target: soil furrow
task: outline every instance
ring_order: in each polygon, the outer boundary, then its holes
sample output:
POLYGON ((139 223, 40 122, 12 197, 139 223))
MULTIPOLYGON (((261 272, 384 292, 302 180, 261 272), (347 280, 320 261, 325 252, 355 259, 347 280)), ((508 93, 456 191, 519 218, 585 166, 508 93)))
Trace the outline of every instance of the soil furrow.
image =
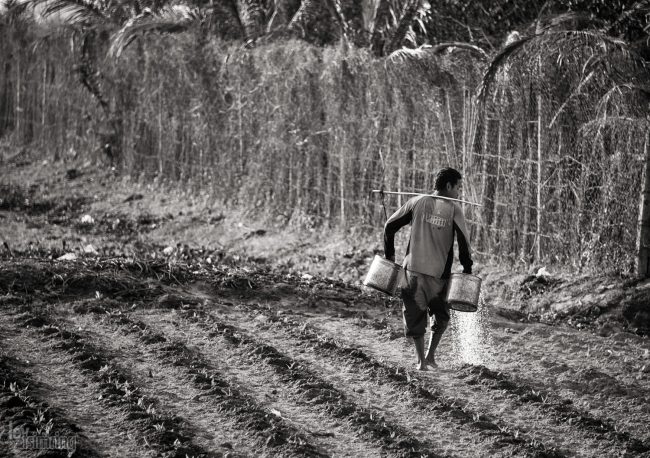
MULTIPOLYGON (((210 337, 221 337, 234 347, 241 347, 247 349, 246 357, 256 362, 262 361, 268 364, 286 384, 290 384, 295 391, 307 402, 315 406, 321 406, 326 413, 336 419, 344 420, 363 437, 367 437, 378 443, 386 453, 397 456, 429 456, 436 457, 441 455, 431 443, 417 439, 402 428, 388 421, 376 412, 359 406, 339 390, 299 362, 277 351, 274 347, 257 341, 238 329, 225 323, 212 320, 204 321, 205 317, 200 315, 197 311, 181 312, 182 316, 204 327, 210 337)), ((147 326, 140 322, 144 330, 147 326)))
MULTIPOLYGON (((503 384, 497 388, 495 383, 483 385, 475 379, 469 378, 464 374, 474 366, 465 365, 461 370, 461 375, 454 375, 455 382, 448 380, 442 386, 446 384, 457 387, 457 381, 461 381, 470 388, 477 387, 483 390, 488 389, 495 392, 495 396, 509 395, 514 404, 520 406, 519 409, 529 405, 557 425, 566 426, 584 431, 585 438, 592 437, 600 442, 602 446, 609 448, 609 443, 614 441, 627 450, 636 453, 641 450, 645 450, 647 446, 643 441, 633 437, 628 433, 617 431, 615 426, 607 421, 598 419, 584 412, 569 405, 570 401, 555 398, 546 393, 541 396, 534 394, 539 392, 529 387, 523 382, 519 387, 523 390, 517 394, 513 393, 514 387, 509 384, 503 384), (554 400, 552 404, 547 401, 554 400), (555 404, 557 408, 550 407, 555 404)), ((318 332, 330 337, 335 332, 339 339, 345 339, 343 329, 350 326, 350 323, 339 320, 335 323, 322 321, 314 327, 318 332)), ((363 338, 366 343, 385 339, 381 337, 377 339, 379 333, 357 328, 349 334, 369 333, 375 335, 374 339, 370 337, 363 338)), ((391 356, 385 350, 385 345, 391 345, 386 342, 382 348, 371 351, 381 356, 391 356)), ((359 353, 359 348, 350 348, 350 353, 359 353)), ((443 354, 445 349, 447 343, 443 343, 443 354)), ((541 419, 536 418, 536 427, 541 419)), ((396 361, 403 360, 400 356, 396 361)), ((401 367, 400 362, 395 363, 401 367)), ((555 438, 561 436, 554 434, 555 438)))
POLYGON ((338 457, 374 457, 382 455, 382 450, 373 443, 358 437, 340 422, 323 415, 320 408, 304 401, 292 386, 286 384, 273 370, 262 364, 251 362, 246 354, 248 349, 223 345, 220 339, 208 338, 206 332, 198 326, 173 314, 160 316, 157 312, 140 317, 144 322, 168 336, 184 341, 198 348, 200 352, 212 361, 218 360, 223 362, 223 372, 246 388, 249 395, 278 415, 308 431, 318 445, 338 457))
MULTIPOLYGON (((410 397, 409 406, 423 412, 435 412, 438 419, 442 419, 469 428, 486 442, 485 446, 495 452, 501 448, 514 449, 518 455, 537 456, 565 456, 565 453, 555 447, 550 447, 531 437, 526 431, 500 420, 464 407, 462 400, 445 396, 438 391, 413 378, 408 372, 378 361, 357 348, 345 347, 333 339, 318 333, 304 322, 283 316, 282 319, 269 314, 264 316, 272 323, 268 328, 273 332, 281 331, 284 336, 307 345, 309 349, 324 358, 332 360, 334 364, 341 363, 354 366, 357 371, 360 367, 368 378, 383 385, 389 385, 410 397)), ((263 309, 254 306, 248 308, 255 313, 260 313, 263 309)))
MULTIPOLYGON (((164 396, 181 409, 197 414, 193 421, 198 422, 207 430, 217 430, 222 442, 226 441, 234 446, 236 450, 246 450, 251 441, 250 434, 228 413, 212 407, 212 403, 208 402, 210 394, 193 382, 193 376, 186 371, 182 365, 170 365, 161 360, 154 344, 142 345, 142 340, 130 329, 125 328, 127 320, 120 318, 118 323, 112 318, 104 314, 90 314, 73 317, 76 323, 85 327, 92 327, 93 332, 102 343, 113 351, 126 354, 139 366, 146 366, 157 383, 153 388, 159 396, 164 396)), ((252 398, 260 407, 264 405, 266 416, 270 413, 278 416, 279 411, 269 404, 268 400, 256 395, 255 390, 250 388, 251 377, 259 376, 259 370, 252 368, 243 379, 235 379, 230 373, 231 362, 225 357, 223 348, 215 348, 210 355, 205 356, 229 384, 244 395, 252 398)), ((190 351, 198 350, 197 355, 205 355, 204 346, 209 343, 190 337, 190 330, 179 330, 175 325, 161 328, 160 336, 169 341, 184 342, 190 351)), ((313 434, 312 442, 321 450, 332 450, 322 444, 318 431, 313 434)), ((291 425, 296 425, 296 430, 300 430, 301 423, 292 421, 293 416, 279 415, 291 425)), ((259 383, 269 384, 268 374, 263 374, 259 383)), ((251 451, 250 455, 259 455, 262 448, 258 446, 255 451, 251 451)), ((339 444, 333 443, 333 454, 339 444)), ((326 437, 330 435, 328 431, 321 433, 326 437)), ((309 431, 300 431, 305 435, 310 435, 309 431)), ((151 337, 146 337, 147 341, 152 342, 151 337)), ((140 386, 145 385, 146 379, 140 386)))
POLYGON ((106 456, 99 453, 97 444, 81 433, 81 428, 70 420, 57 409, 42 400, 36 388, 38 382, 23 370, 19 361, 12 357, 0 355, 0 421, 5 427, 0 435, 0 439, 6 452, 12 448, 22 456, 26 456, 38 453, 38 449, 30 450, 31 441, 40 448, 48 450, 48 456, 66 456, 74 454, 78 456, 95 457, 106 456), (36 443, 41 440, 41 444, 36 443))
POLYGON ((29 328, 22 336, 26 336, 32 332, 37 333, 53 344, 52 349, 59 352, 66 353, 70 356, 67 362, 95 383, 99 395, 95 394, 105 407, 111 407, 122 412, 123 422, 120 429, 127 429, 129 433, 137 432, 139 446, 154 450, 157 454, 170 457, 201 456, 222 456, 222 454, 209 452, 193 443, 181 417, 164 412, 158 412, 154 406, 158 405, 158 401, 140 395, 138 386, 133 383, 106 354, 105 350, 91 343, 80 334, 73 332, 44 316, 27 311, 14 319, 19 328, 29 328))
MULTIPOLYGON (((559 424, 567 424, 574 428, 579 428, 589 433, 593 433, 603 441, 609 441, 614 440, 624 446, 629 452, 636 453, 650 452, 650 441, 646 439, 641 439, 626 431, 620 431, 619 427, 609 420, 601 418, 574 406, 571 400, 552 394, 549 389, 531 385, 527 380, 509 375, 502 371, 491 370, 482 365, 471 365, 465 364, 458 373, 457 378, 463 380, 468 384, 484 386, 495 391, 508 393, 521 403, 531 403, 559 424)), ((538 360, 539 356, 531 356, 521 358, 527 360, 538 360)), ((581 393, 592 392, 587 385, 581 393)), ((638 399, 634 410, 639 409, 638 399)), ((518 351, 522 351, 523 346, 519 346, 518 351)))
MULTIPOLYGON (((532 352, 516 341, 505 346, 503 354, 494 355, 494 363, 490 366, 519 379, 524 379, 532 389, 551 392, 560 398, 571 399, 574 405, 580 407, 593 416, 602 416, 609 411, 625 410, 629 414, 617 422, 616 426, 640 437, 648 436, 647 416, 650 412, 650 392, 637 383, 619 380, 617 375, 612 375, 598 366, 599 358, 586 356, 570 358, 564 357, 558 360, 544 355, 537 351, 532 352)), ((639 363, 635 373, 643 375, 640 371, 641 363, 639 363)))
POLYGON ((161 333, 152 331, 145 323, 131 319, 124 314, 118 313, 105 316, 109 322, 120 327, 128 333, 135 334, 142 343, 149 346, 158 359, 167 366, 182 368, 193 384, 201 393, 201 400, 215 406, 219 412, 229 416, 254 437, 260 449, 271 454, 282 456, 329 456, 326 452, 318 448, 301 430, 262 406, 236 386, 229 382, 226 377, 199 353, 189 348, 181 341, 170 339, 161 333))
MULTIPOLYGON (((521 325, 522 329, 512 329, 506 334, 502 335, 505 344, 518 345, 526 341, 526 347, 521 349, 522 354, 547 354, 550 349, 554 355, 565 357, 570 361, 577 362, 586 358, 591 362, 597 363, 599 369, 611 376, 626 375, 631 379, 635 371, 634 363, 639 363, 648 357, 647 353, 650 349, 650 340, 630 333, 622 332, 607 337, 599 336, 583 330, 577 330, 560 325, 543 325, 536 323, 516 323, 512 326, 521 325)), ((646 380, 635 380, 646 389, 650 389, 650 382, 646 380)), ((510 323, 499 322, 507 328, 510 323)))
POLYGON ((151 456, 152 451, 144 447, 136 438, 133 433, 139 430, 124 420, 125 412, 105 404, 99 397, 99 388, 97 383, 88 380, 86 375, 75 369, 72 356, 51 348, 50 342, 44 342, 40 336, 31 333, 15 331, 10 339, 5 342, 4 350, 24 361, 28 361, 26 369, 30 375, 37 383, 33 386, 42 399, 55 409, 66 413, 66 417, 74 420, 81 429, 80 433, 91 439, 95 445, 95 451, 98 455, 119 457, 128 456, 151 456))
MULTIPOLYGON (((648 441, 647 416, 650 411, 646 400, 650 399, 650 391, 644 386, 648 379, 641 371, 649 365, 648 352, 639 336, 621 333, 607 339, 587 333, 558 326, 551 326, 534 323, 505 322, 501 320, 492 320, 489 338, 490 347, 482 351, 488 354, 489 366, 521 379, 534 390, 551 392, 560 398, 570 399, 586 413, 595 417, 606 417, 608 412, 627 411, 628 415, 618 418, 614 427, 644 439, 639 440, 648 441), (546 342, 544 347, 539 342, 546 342)), ((383 320, 380 324, 373 321, 373 325, 392 336, 401 334, 394 330, 401 325, 383 320)), ((367 332, 368 320, 346 320, 346 324, 351 324, 367 332)), ((443 340, 443 351, 446 344, 443 340)))
MULTIPOLYGON (((204 448, 212 450, 223 450, 229 457, 242 456, 259 456, 263 447, 255 447, 250 434, 233 420, 230 414, 217 409, 209 402, 205 402, 206 389, 199 389, 198 385, 193 383, 193 376, 182 367, 168 364, 161 360, 153 345, 144 345, 130 330, 125 331, 122 326, 112 324, 110 318, 103 314, 74 314, 65 313, 65 319, 71 326, 89 330, 94 341, 110 354, 139 386, 139 392, 145 396, 158 399, 164 410, 171 411, 187 419, 188 426, 194 433, 196 442, 204 448)), ((71 308, 67 304, 63 313, 71 308)))
MULTIPOLYGON (((529 379, 529 384, 536 385, 535 380, 550 372, 557 376, 552 379, 555 391, 564 391, 571 397, 596 392, 606 394, 619 410, 623 407, 617 404, 621 401, 627 402, 625 409, 633 412, 644 404, 643 399, 650 399, 650 379, 644 376, 643 368, 650 364, 650 341, 629 333, 619 333, 606 338, 583 331, 567 328, 561 325, 550 326, 532 322, 525 323, 505 321, 493 317, 490 323, 490 341, 492 347, 500 350, 489 352, 494 366, 529 379)), ((402 324, 383 322, 380 326, 392 335, 401 335, 396 330, 402 324)), ((368 320, 348 320, 353 325, 368 326, 368 320)), ((637 412, 644 417, 648 412, 637 412)), ((638 425, 641 432, 643 425, 638 425)))
POLYGON ((555 396, 548 392, 534 389, 523 381, 509 376, 502 372, 495 371, 484 366, 467 365, 462 368, 457 377, 471 384, 479 384, 495 391, 506 392, 515 397, 522 403, 533 403, 541 410, 549 414, 559 423, 565 424, 594 433, 606 441, 614 440, 624 445, 629 453, 645 453, 650 452, 650 444, 634 437, 630 433, 623 431, 618 431, 615 425, 610 421, 596 417, 573 406, 571 400, 566 399, 555 396))

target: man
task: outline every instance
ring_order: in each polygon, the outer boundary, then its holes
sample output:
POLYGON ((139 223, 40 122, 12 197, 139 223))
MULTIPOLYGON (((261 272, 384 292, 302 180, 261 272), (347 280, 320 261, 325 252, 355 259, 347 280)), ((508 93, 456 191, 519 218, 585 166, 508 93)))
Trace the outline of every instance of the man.
MULTIPOLYGON (((413 338, 417 357, 419 370, 427 370, 427 366, 437 367, 435 360, 435 351, 447 327, 449 320, 449 309, 442 296, 452 270, 454 233, 458 241, 460 261, 464 268, 463 273, 471 273, 472 263, 468 234, 462 209, 458 203, 427 196, 418 196, 409 200, 389 218, 384 227, 384 252, 387 259, 394 261, 394 237, 397 231, 407 224, 411 224, 411 233, 403 265, 407 282, 402 290, 403 308, 403 318, 406 336, 413 338), (433 315, 432 333, 426 357, 424 353, 424 335, 426 330, 428 314, 433 315)), ((443 168, 437 174, 435 180, 435 195, 455 199, 459 198, 462 181, 461 173, 452 168, 443 168)))

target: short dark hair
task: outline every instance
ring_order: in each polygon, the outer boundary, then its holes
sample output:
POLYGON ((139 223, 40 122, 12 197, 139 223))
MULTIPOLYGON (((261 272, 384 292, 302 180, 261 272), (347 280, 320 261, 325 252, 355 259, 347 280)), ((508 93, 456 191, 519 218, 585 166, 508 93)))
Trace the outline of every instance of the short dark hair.
POLYGON ((438 171, 435 178, 435 190, 442 191, 446 189, 447 182, 454 186, 459 180, 463 179, 461 173, 455 169, 450 167, 445 167, 438 171))

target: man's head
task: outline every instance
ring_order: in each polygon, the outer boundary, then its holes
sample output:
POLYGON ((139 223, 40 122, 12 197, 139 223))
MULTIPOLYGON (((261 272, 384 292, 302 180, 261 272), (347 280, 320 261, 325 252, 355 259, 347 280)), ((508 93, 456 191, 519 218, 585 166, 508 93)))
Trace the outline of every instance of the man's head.
POLYGON ((447 167, 438 171, 435 180, 435 190, 439 192, 443 196, 457 199, 460 195, 460 191, 462 182, 462 175, 457 170, 447 167))

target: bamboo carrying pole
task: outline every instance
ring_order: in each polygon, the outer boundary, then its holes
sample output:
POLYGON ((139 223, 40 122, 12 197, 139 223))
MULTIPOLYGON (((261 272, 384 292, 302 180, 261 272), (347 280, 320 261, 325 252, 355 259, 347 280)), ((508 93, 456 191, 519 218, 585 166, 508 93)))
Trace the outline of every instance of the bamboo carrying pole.
POLYGON ((373 193, 388 194, 400 195, 423 196, 427 196, 443 200, 458 202, 480 207, 482 207, 482 204, 475 203, 458 199, 450 198, 437 195, 433 194, 417 193, 405 192, 395 192, 379 190, 372 190, 373 193))

